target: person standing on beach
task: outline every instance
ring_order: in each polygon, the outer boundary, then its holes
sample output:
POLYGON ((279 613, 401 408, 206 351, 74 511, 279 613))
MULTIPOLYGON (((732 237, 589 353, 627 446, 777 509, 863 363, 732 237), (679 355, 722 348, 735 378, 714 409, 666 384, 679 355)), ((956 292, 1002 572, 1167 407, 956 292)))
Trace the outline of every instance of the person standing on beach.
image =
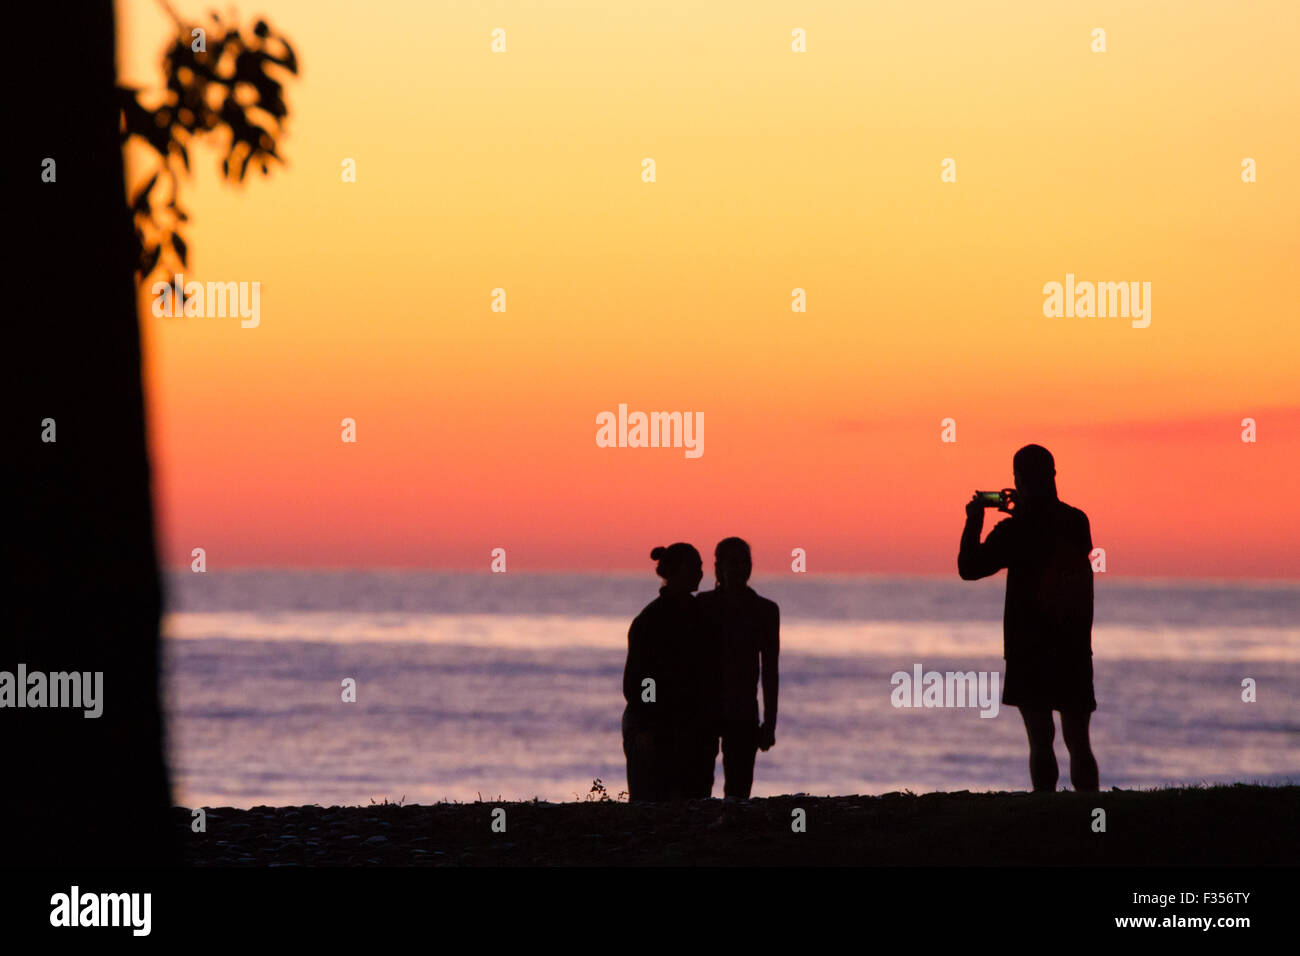
POLYGON ((720 683, 716 691, 719 708, 718 718, 724 773, 724 795, 730 799, 748 799, 751 792, 757 750, 767 751, 775 742, 779 672, 779 605, 759 595, 747 584, 753 567, 749 544, 737 536, 720 541, 715 550, 716 589, 700 594, 698 600, 705 623, 721 653, 720 683), (764 717, 760 725, 757 695, 761 675, 764 717))
POLYGON ((1004 614, 1004 657, 1006 667, 1002 703, 1019 708, 1029 738, 1031 779, 1034 791, 1055 791, 1059 772, 1053 748, 1055 729, 1052 711, 1060 711, 1062 735, 1070 756, 1070 779, 1076 791, 1097 791, 1100 773, 1088 739, 1090 716, 1097 706, 1094 693, 1091 641, 1093 610, 1092 544, 1087 514, 1058 500, 1054 460, 1048 449, 1032 444, 1018 450, 1013 459, 1015 491, 1011 516, 1000 522, 980 541, 986 504, 977 493, 968 503, 958 558, 959 577, 974 581, 1007 568, 1004 614))
MULTIPOLYGON (((627 761, 629 800, 635 802, 690 798, 700 794, 703 734, 700 730, 700 688, 706 681, 693 666, 704 635, 694 594, 702 578, 702 560, 697 548, 681 541, 667 547, 655 547, 650 554, 664 583, 657 597, 634 620, 628 632, 628 653, 623 678, 623 694, 627 703, 622 720, 623 746, 627 761)), ((710 756, 707 786, 702 795, 707 798, 712 786, 712 760, 710 756)))

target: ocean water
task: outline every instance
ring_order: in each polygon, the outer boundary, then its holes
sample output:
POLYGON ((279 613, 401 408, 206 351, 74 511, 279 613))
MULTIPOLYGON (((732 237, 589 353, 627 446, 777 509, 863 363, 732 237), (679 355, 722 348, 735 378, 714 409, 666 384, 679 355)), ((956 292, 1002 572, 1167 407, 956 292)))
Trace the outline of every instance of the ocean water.
MULTIPOLYGON (((626 787, 620 732, 622 671, 628 623, 658 592, 654 576, 580 574, 252 571, 169 574, 164 650, 169 746, 176 802, 188 806, 237 806, 493 799, 571 800, 585 796, 598 777, 613 796, 626 787), (357 702, 341 701, 341 681, 356 680, 357 702)), ((978 708, 894 708, 890 675, 913 671, 1001 671, 1002 575, 979 583, 939 578, 790 576, 752 582, 782 606, 781 689, 776 747, 758 756, 754 794, 1028 789, 1027 746, 1018 710, 1000 707, 995 717, 980 717, 978 708)), ((1128 788, 1216 782, 1300 783, 1300 587, 1282 583, 1125 583, 1099 575, 1093 640, 1097 709, 1092 726, 1103 786, 1128 788), (1257 682, 1257 702, 1241 701, 1244 678, 1257 682)), ((1062 785, 1068 785, 1066 752, 1057 734, 1062 785)), ((723 789, 719 760, 714 795, 723 789)))

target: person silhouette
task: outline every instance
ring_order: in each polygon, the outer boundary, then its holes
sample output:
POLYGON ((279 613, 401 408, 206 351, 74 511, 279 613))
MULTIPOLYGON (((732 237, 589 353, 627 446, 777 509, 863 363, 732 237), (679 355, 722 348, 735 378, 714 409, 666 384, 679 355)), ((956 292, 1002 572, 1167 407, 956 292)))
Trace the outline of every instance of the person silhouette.
POLYGON ((716 694, 724 774, 724 797, 731 799, 748 799, 752 788, 756 750, 767 751, 775 742, 778 688, 779 608, 776 603, 760 596, 747 584, 753 567, 749 543, 735 536, 720 541, 715 549, 716 589, 699 594, 698 601, 705 624, 720 655, 720 682, 716 694), (760 725, 757 698, 760 675, 763 697, 763 720, 760 725))
POLYGON ((1055 731, 1052 711, 1060 711, 1062 734, 1070 757, 1070 779, 1076 791, 1098 791, 1100 774, 1089 740, 1089 719, 1097 707, 1093 685, 1091 638, 1094 593, 1090 553, 1093 548, 1087 514, 1058 500, 1053 455, 1044 447, 1032 443, 1015 452, 1013 463, 1015 490, 1010 517, 998 523, 980 543, 985 504, 977 493, 966 506, 966 520, 959 545, 958 570, 962 580, 977 580, 1007 568, 1004 614, 1004 646, 1005 672, 1002 703, 1019 708, 1029 738, 1031 779, 1034 791, 1055 791, 1059 773, 1053 746, 1055 731))
MULTIPOLYGON (((703 636, 698 607, 693 594, 702 580, 702 561, 697 548, 682 541, 666 547, 655 547, 650 554, 664 583, 657 598, 645 607, 633 621, 628 631, 628 652, 623 677, 623 693, 626 703, 622 721, 623 745, 627 763, 629 801, 636 802, 689 798, 698 795, 701 785, 701 716, 703 693, 709 680, 694 667, 703 636)), ((708 797, 712 786, 712 754, 704 796, 708 797)))

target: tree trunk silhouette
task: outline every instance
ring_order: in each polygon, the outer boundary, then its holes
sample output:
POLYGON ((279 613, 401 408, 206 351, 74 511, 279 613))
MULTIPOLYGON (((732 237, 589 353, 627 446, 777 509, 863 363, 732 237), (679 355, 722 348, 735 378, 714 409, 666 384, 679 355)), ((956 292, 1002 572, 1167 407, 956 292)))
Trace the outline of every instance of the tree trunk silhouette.
POLYGON ((13 189, 30 211, 9 234, 19 243, 19 266, 10 274, 22 293, 8 324, 19 340, 12 354, 19 381, 13 425, 15 492, 8 535, 12 584, 0 657, 0 670, 15 673, 20 662, 31 672, 102 672, 102 717, 86 718, 82 709, 0 708, 0 751, 3 757, 0 851, 10 865, 175 863, 166 820, 170 801, 159 699, 160 585, 154 538, 132 255, 132 223, 126 203, 116 78, 114 10, 109 0, 86 0, 72 19, 59 4, 36 4, 23 11, 33 28, 16 36, 27 63, 26 82, 12 94, 28 99, 7 122, 19 163, 13 189), (55 182, 41 181, 45 160, 54 160, 55 182), (52 419, 55 442, 42 440, 52 419))

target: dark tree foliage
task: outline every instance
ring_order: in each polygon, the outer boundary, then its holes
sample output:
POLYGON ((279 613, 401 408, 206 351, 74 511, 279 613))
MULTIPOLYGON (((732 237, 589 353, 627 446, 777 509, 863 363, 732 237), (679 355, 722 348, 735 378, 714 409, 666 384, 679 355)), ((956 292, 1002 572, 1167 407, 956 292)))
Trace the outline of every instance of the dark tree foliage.
POLYGON ((159 106, 151 109, 140 100, 145 91, 121 86, 123 144, 133 137, 148 145, 158 157, 158 170, 131 199, 138 255, 137 276, 143 282, 157 269, 188 265, 188 246, 179 231, 189 217, 177 201, 180 171, 190 172, 190 147, 203 135, 229 134, 221 164, 223 179, 240 184, 253 164, 266 176, 273 162, 284 162, 276 146, 289 113, 278 71, 297 75, 299 62, 289 42, 259 19, 248 34, 211 13, 212 26, 202 28, 181 20, 170 9, 178 34, 163 56, 165 93, 159 106))
MULTIPOLYGON (((8 324, 13 432, 4 462, 10 496, 3 542, 6 594, 0 605, 0 671, 102 673, 102 714, 88 719, 78 707, 0 707, 0 866, 73 866, 52 884, 64 887, 91 878, 84 867, 172 863, 181 859, 180 835, 167 819, 171 799, 160 691, 159 620, 163 597, 156 550, 142 378, 137 286, 141 264, 135 236, 140 225, 127 200, 123 164, 124 109, 114 61, 115 20, 112 0, 80 0, 71 18, 66 4, 36 3, 14 8, 23 17, 12 71, 8 141, 18 165, 6 184, 20 241, 9 251, 13 292, 8 324), (56 423, 58 440, 45 439, 45 427, 56 423)), ((292 54, 260 26, 246 39, 222 28, 202 59, 183 52, 168 60, 178 82, 149 134, 163 166, 185 165, 194 136, 230 129, 232 138, 225 165, 228 177, 239 182, 250 165, 278 158, 274 140, 284 116, 283 95, 260 78, 268 69, 297 68, 292 54)), ((22 885, 50 894, 49 887, 25 876, 22 885)), ((141 114, 135 113, 128 126, 139 130, 141 114)))

